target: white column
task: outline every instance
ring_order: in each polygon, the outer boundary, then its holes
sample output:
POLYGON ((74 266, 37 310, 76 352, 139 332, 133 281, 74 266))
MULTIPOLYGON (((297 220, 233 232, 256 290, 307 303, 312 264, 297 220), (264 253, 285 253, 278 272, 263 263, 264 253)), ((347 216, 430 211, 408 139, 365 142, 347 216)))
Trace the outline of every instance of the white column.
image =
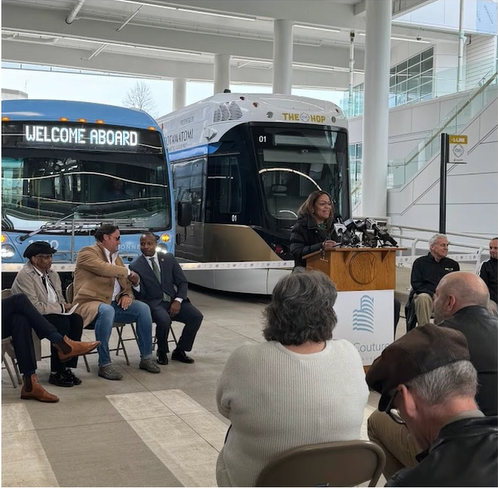
POLYGON ((214 63, 214 94, 223 93, 225 89, 230 89, 230 55, 226 54, 215 54, 214 63))
POLYGON ((275 19, 274 24, 273 67, 273 93, 282 94, 291 94, 292 86, 292 72, 293 50, 293 33, 292 35, 293 22, 289 20, 281 20, 275 19))
POLYGON ((365 61, 365 79, 363 133, 362 207, 362 214, 372 217, 385 217, 387 212, 387 181, 388 147, 389 97, 390 51, 392 0, 366 0, 366 38, 365 61))
POLYGON ((464 65, 463 60, 466 38, 463 25, 464 19, 464 0, 460 0, 459 25, 459 39, 458 60, 457 83, 457 91, 459 92, 464 89, 464 83, 463 85, 464 77, 464 65))
POLYGON ((178 110, 186 105, 186 85, 187 83, 185 78, 173 78, 173 110, 178 110))

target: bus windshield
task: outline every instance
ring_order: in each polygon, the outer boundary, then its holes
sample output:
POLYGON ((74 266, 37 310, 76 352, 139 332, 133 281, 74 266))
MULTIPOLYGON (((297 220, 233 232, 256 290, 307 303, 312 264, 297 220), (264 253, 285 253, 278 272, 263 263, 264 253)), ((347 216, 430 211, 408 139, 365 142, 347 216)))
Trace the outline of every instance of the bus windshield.
POLYGON ((333 130, 329 128, 312 128, 287 124, 273 127, 258 125, 252 128, 261 181, 264 191, 268 213, 283 227, 290 227, 296 221, 298 209, 313 190, 324 190, 330 194, 334 203, 337 214, 349 215, 349 196, 342 189, 349 189, 348 178, 347 132, 343 130, 333 130))
POLYGON ((164 155, 103 152, 97 153, 80 151, 65 152, 60 150, 10 149, 4 147, 2 157, 2 226, 3 230, 30 231, 46 226, 51 233, 68 231, 69 223, 79 220, 100 222, 104 219, 113 220, 128 229, 168 229, 171 225, 168 180, 164 155))

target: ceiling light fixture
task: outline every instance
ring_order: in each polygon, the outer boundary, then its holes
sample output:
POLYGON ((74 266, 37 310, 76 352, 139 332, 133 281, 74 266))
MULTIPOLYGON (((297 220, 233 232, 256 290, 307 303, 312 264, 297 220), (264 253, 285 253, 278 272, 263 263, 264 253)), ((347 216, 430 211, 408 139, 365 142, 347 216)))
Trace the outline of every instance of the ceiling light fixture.
POLYGON ((340 33, 341 31, 340 29, 330 28, 318 27, 300 24, 295 24, 295 27, 306 29, 314 30, 323 31, 331 33, 340 33))
POLYGON ((197 14, 213 16, 240 20, 251 21, 256 21, 256 17, 246 17, 228 14, 226 14, 214 12, 203 11, 185 8, 177 8, 178 11, 197 14))

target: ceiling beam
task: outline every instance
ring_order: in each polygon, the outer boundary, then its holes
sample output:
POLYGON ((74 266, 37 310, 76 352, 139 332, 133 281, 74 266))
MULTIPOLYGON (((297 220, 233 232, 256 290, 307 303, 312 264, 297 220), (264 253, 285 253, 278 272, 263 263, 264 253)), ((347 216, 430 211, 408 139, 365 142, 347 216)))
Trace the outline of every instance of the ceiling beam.
MULTIPOLYGON (((243 31, 237 36, 225 37, 221 29, 216 35, 179 30, 129 24, 121 31, 116 31, 123 23, 118 21, 81 19, 71 25, 65 23, 65 12, 61 10, 33 8, 27 10, 17 5, 4 4, 2 10, 2 29, 23 32, 36 32, 42 35, 54 35, 79 39, 93 40, 102 43, 115 43, 141 46, 216 54, 227 54, 238 57, 273 60, 273 40, 245 39, 243 31)), ((294 44, 294 62, 347 68, 349 61, 349 47, 333 45, 309 46, 294 44)), ((356 53, 355 68, 362 70, 364 63, 364 52, 359 49, 356 53)), ((259 4, 268 2, 254 2, 259 4)))
MULTIPOLYGON (((214 65, 210 63, 177 61, 109 53, 102 51, 98 56, 88 59, 91 51, 73 48, 69 49, 59 47, 55 45, 36 45, 12 41, 3 41, 2 46, 2 59, 6 61, 33 64, 40 64, 41 59, 45 65, 112 73, 165 79, 186 78, 190 80, 213 81, 214 65)), ((347 90, 349 79, 348 73, 334 72, 315 72, 311 70, 294 69, 292 77, 293 86, 306 86, 327 89, 347 90)), ((232 82, 236 83, 272 85, 273 75, 273 70, 252 68, 247 65, 241 68, 231 67, 230 78, 232 82)))

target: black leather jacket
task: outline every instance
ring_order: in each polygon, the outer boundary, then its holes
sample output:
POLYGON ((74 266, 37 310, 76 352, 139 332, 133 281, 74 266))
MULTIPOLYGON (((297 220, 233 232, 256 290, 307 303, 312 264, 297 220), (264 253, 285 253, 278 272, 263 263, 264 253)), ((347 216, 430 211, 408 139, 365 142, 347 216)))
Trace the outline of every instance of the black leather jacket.
POLYGON ((437 438, 430 448, 416 457, 420 461, 417 466, 400 470, 387 482, 386 486, 425 487, 498 487, 498 417, 494 416, 460 419, 447 425, 442 428, 437 438))
POLYGON ((476 400, 481 411, 488 416, 498 415, 498 319, 488 312, 486 307, 475 305, 462 308, 451 317, 443 321, 439 326, 453 328, 463 333, 467 339, 470 356, 470 360, 477 371, 479 384, 476 400))
POLYGON ((312 216, 307 215, 299 218, 294 226, 293 226, 290 238, 290 251, 295 261, 295 266, 306 267, 306 261, 302 256, 318 251, 322 248, 322 243, 326 240, 332 240, 336 241, 339 239, 333 229, 328 233, 324 230, 319 228, 312 216))

